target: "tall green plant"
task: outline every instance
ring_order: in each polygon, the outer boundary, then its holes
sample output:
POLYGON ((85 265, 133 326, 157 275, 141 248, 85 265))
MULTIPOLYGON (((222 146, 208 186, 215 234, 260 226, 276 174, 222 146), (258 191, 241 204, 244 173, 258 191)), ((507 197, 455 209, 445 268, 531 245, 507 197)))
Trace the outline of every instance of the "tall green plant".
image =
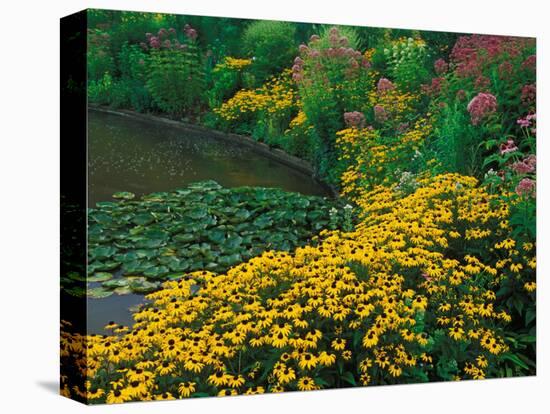
POLYGON ((286 67, 290 66, 295 55, 295 35, 296 29, 294 24, 286 22, 274 21, 255 21, 248 26, 243 34, 243 49, 248 56, 252 57, 254 61, 251 69, 256 77, 258 85, 271 76, 275 75, 286 67))
POLYGON ((199 49, 196 42, 196 30, 186 26, 184 43, 180 42, 174 29, 167 30, 161 29, 157 36, 148 36, 150 51, 148 66, 147 88, 156 104, 161 110, 177 116, 196 115, 200 112, 204 89, 204 73, 199 49))
POLYGON ((345 112, 362 111, 368 106, 368 92, 372 87, 372 80, 369 74, 370 63, 361 52, 353 48, 358 42, 358 37, 352 29, 348 28, 343 32, 337 27, 333 27, 319 36, 312 36, 308 45, 300 45, 300 56, 296 58, 293 68, 293 77, 298 85, 304 113, 314 129, 312 133, 315 137, 313 150, 315 163, 320 175, 334 184, 339 182, 338 172, 334 168, 337 162, 337 157, 335 149, 336 132, 344 127, 344 121, 343 116, 345 112))

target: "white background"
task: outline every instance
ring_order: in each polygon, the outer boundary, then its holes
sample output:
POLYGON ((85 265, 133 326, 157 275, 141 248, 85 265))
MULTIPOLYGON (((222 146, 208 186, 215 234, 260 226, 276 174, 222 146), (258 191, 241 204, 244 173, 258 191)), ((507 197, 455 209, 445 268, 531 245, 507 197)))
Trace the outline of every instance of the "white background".
POLYGON ((406 1, 280 0, 247 2, 243 0, 153 1, 138 0, 84 1, 77 0, 45 1, 6 0, 0 7, 0 346, 0 410, 4 413, 78 413, 88 410, 122 413, 241 412, 360 412, 447 413, 530 413, 549 412, 550 392, 548 321, 549 310, 547 245, 548 221, 546 217, 548 170, 544 164, 550 157, 545 141, 548 122, 548 60, 549 46, 548 11, 543 9, 545 1, 478 1, 456 0, 451 2, 411 0, 406 1), (59 49, 59 18, 87 7, 92 7, 238 17, 262 18, 375 26, 537 36, 538 40, 539 107, 538 126, 539 144, 538 149, 539 252, 538 265, 538 376, 524 379, 492 380, 459 383, 382 387, 251 397, 216 398, 160 403, 139 403, 116 406, 88 408, 57 395, 58 360, 59 126, 59 49))

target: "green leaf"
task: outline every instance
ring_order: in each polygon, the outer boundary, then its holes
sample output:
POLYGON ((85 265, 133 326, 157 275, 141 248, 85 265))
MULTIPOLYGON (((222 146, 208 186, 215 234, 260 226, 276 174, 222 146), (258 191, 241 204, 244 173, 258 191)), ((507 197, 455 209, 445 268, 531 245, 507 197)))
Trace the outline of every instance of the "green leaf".
POLYGON ((113 279, 106 281, 105 280, 102 284, 103 288, 112 289, 123 287, 125 287, 129 285, 129 280, 122 278, 124 279, 113 279))
POLYGON ((208 233, 208 239, 214 243, 219 244, 224 243, 225 239, 226 232, 222 230, 213 230, 208 233))
POLYGON ((118 199, 130 200, 135 198, 135 194, 134 194, 130 192, 118 192, 112 195, 113 198, 118 199))
POLYGON ((113 292, 102 287, 95 287, 97 288, 93 288, 87 289, 87 296, 91 298, 98 299, 105 298, 110 296, 114 293, 113 292))
POLYGON ((353 386, 357 386, 356 380, 355 379, 352 373, 348 371, 345 371, 341 376, 342 379, 347 382, 353 386))
POLYGON ((112 279, 113 275, 111 273, 105 272, 100 272, 96 273, 92 276, 88 277, 88 282, 102 282, 112 279))
POLYGON ((100 246, 102 247, 97 247, 89 250, 89 254, 92 259, 104 259, 112 257, 117 251, 117 249, 111 246, 100 246))
POLYGON ((135 215, 132 221, 134 223, 142 226, 150 224, 154 221, 155 221, 155 217, 149 212, 145 212, 135 215))
POLYGON ((516 365, 526 370, 530 369, 529 368, 517 355, 510 353, 506 353, 500 356, 501 359, 508 360, 512 362, 516 365))
POLYGON ((129 286, 132 291, 136 293, 149 293, 155 291, 160 286, 158 283, 154 282, 150 282, 146 280, 139 278, 130 281, 130 285, 129 286))
POLYGON ((207 208, 203 206, 199 206, 192 209, 193 210, 188 211, 187 215, 194 220, 199 220, 207 216, 208 212, 207 208))
POLYGON ((532 308, 528 309, 527 310, 525 316, 525 325, 528 326, 536 317, 536 313, 535 309, 530 309, 532 308))
POLYGON ((264 215, 259 217, 255 220, 254 220, 252 224, 256 227, 260 229, 263 229, 269 227, 273 225, 273 221, 268 217, 264 215))

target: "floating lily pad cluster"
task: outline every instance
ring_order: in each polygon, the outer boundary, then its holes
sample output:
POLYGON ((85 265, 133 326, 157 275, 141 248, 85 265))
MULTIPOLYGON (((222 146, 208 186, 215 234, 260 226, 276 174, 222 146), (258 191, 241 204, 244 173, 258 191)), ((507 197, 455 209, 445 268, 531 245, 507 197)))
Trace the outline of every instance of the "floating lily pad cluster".
MULTIPOLYGON (((102 202, 88 212, 88 296, 101 298, 112 294, 147 293, 158 289, 162 281, 180 278, 186 272, 204 269, 215 272, 222 272, 234 265, 270 249, 290 250, 304 243, 323 228, 340 228, 349 218, 349 212, 340 201, 314 196, 307 196, 276 189, 256 187, 224 188, 212 180, 192 184, 185 188, 170 192, 153 193, 136 200, 134 194, 126 192, 114 194, 115 202, 102 202)), ((67 275, 78 280, 82 275, 67 275)))

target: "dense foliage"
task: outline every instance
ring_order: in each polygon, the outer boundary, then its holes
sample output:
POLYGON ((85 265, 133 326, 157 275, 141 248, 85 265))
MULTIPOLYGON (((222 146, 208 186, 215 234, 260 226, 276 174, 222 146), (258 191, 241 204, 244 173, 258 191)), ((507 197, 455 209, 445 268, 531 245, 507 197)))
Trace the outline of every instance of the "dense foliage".
MULTIPOLYGON (((533 375, 536 371, 536 56, 534 39, 483 35, 459 35, 378 29, 236 21, 224 52, 215 41, 201 43, 201 30, 196 30, 196 62, 201 62, 206 92, 197 92, 199 101, 172 112, 220 129, 243 133, 311 161, 321 178, 339 189, 341 197, 352 205, 359 219, 355 229, 324 230, 307 244, 293 249, 262 245, 263 253, 255 252, 214 270, 189 268, 147 297, 153 302, 134 313, 134 327, 108 326, 114 333, 106 337, 63 334, 62 357, 76 359, 80 374, 87 378, 86 388, 72 388, 69 380, 62 383, 65 395, 71 393, 93 403, 318 389, 322 388, 533 375), (266 65, 267 45, 274 45, 282 57, 291 42, 295 58, 266 65)), ((116 43, 109 38, 128 26, 119 23, 102 26, 105 17, 97 16, 98 24, 91 27, 90 95, 97 103, 115 105, 116 86, 124 80, 116 43)), ((144 54, 145 67, 151 64, 155 51, 138 49, 129 36, 127 49, 144 54)), ((174 20, 173 16, 150 17, 159 31, 174 20)), ((138 110, 163 111, 151 94, 150 107, 129 106, 138 110)), ((152 94, 146 79, 152 74, 147 70, 141 75, 145 93, 152 94)))

